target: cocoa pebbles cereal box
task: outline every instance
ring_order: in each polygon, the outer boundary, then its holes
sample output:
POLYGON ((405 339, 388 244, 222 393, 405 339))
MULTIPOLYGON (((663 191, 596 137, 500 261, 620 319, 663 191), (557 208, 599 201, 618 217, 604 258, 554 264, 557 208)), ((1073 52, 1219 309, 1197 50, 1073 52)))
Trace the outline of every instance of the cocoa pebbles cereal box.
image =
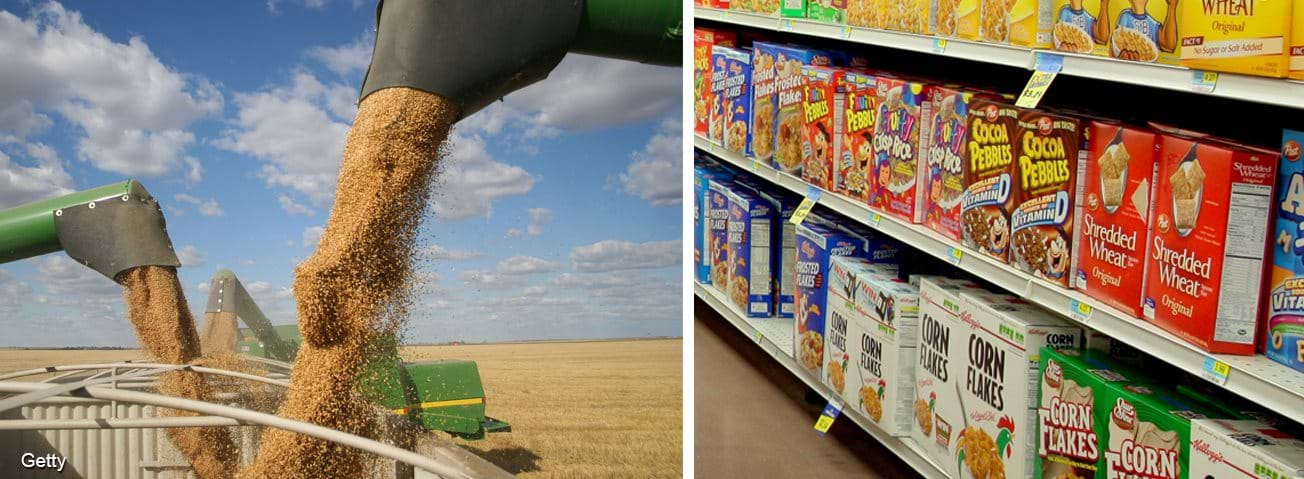
POLYGON ((867 201, 869 184, 867 176, 875 160, 873 139, 878 105, 877 94, 877 78, 869 74, 850 71, 845 74, 846 98, 843 114, 843 142, 840 155, 834 171, 835 190, 862 202, 867 201))
POLYGON ((1276 229, 1273 235, 1273 265, 1268 285, 1269 297, 1269 309, 1266 327, 1266 354, 1269 358, 1304 372, 1304 133, 1287 130, 1284 135, 1277 178, 1276 229))
POLYGON ((1078 180, 1078 157, 1081 141, 1079 120, 1035 110, 1026 110, 1019 118, 1014 145, 1016 180, 1014 185, 1015 207, 1010 218, 1012 250, 1011 262, 1018 269, 1067 288, 1076 268, 1071 254, 1078 180))
POLYGON ((802 177, 808 183, 830 191, 834 191, 834 159, 841 156, 842 143, 838 140, 843 136, 843 112, 845 101, 845 91, 844 70, 830 67, 803 66, 801 70, 803 79, 803 102, 801 106, 804 126, 802 141, 802 177))
MULTIPOLYGON (((718 90, 713 87, 713 91, 718 91, 721 98, 719 112, 723 117, 720 122, 721 135, 720 142, 727 150, 742 154, 748 154, 746 150, 751 141, 750 122, 751 57, 748 51, 716 45, 715 52, 724 58, 722 65, 724 72, 721 86, 718 90)), ((713 129, 715 119, 713 116, 713 129)))
POLYGON ((1207 138, 1198 140, 1171 134, 1160 135, 1158 185, 1155 193, 1145 296, 1142 306, 1143 317, 1211 353, 1254 354, 1260 314, 1260 294, 1265 272, 1264 255, 1274 239, 1268 237, 1278 153, 1226 143, 1207 138))
POLYGON ((960 292, 978 287, 971 283, 932 276, 918 277, 920 296, 917 356, 915 366, 913 416, 910 428, 910 436, 936 464, 942 465, 946 471, 953 473, 954 455, 957 437, 964 423, 959 400, 963 372, 959 365, 964 353, 952 338, 959 338, 959 318, 962 311, 960 292))
POLYGON ((709 28, 697 27, 694 30, 694 61, 693 74, 695 134, 704 136, 708 136, 709 113, 713 98, 710 90, 712 73, 712 50, 714 45, 735 46, 735 38, 733 33, 709 28))
POLYGON ((806 65, 831 66, 831 57, 827 52, 766 42, 755 42, 753 50, 753 65, 752 141, 754 157, 763 162, 770 161, 775 168, 801 178, 803 137, 805 129, 804 116, 804 83, 801 68, 806 65))
POLYGON ((710 283, 723 292, 728 292, 729 273, 728 234, 730 181, 713 179, 708 181, 708 190, 706 207, 707 227, 707 245, 710 283))
POLYGON ((1074 287, 1113 307, 1140 318, 1142 295, 1145 279, 1144 271, 1148 249, 1150 195, 1156 179, 1155 135, 1153 131, 1102 121, 1090 121, 1086 128, 1089 149, 1083 181, 1082 218, 1076 229, 1073 256, 1078 264, 1074 287))
POLYGON ((795 292, 795 322, 794 341, 795 357, 802 366, 815 377, 821 377, 825 343, 825 331, 828 307, 827 303, 831 258, 837 256, 858 256, 860 245, 854 238, 836 229, 810 222, 803 222, 797 229, 797 262, 795 266, 796 287, 795 292))
POLYGON ((924 194, 921 208, 924 225, 947 238, 958 242, 962 240, 961 222, 961 204, 965 191, 963 154, 968 138, 968 104, 974 94, 954 88, 932 85, 926 89, 926 97, 922 105, 922 123, 924 127, 920 142, 924 194))
POLYGON ((1265 478, 1294 479, 1304 477, 1304 442, 1270 426, 1254 420, 1235 420, 1202 419, 1192 421, 1190 463, 1190 478, 1265 478))
POLYGON ((734 304, 749 317, 769 317, 774 315, 772 263, 773 232, 776 225, 777 214, 770 203, 741 188, 735 188, 728 192, 729 208, 728 235, 729 281, 727 295, 734 304))
POLYGON ((961 226, 964 245, 1003 262, 1008 262, 1010 242, 1010 216, 1014 207, 1014 143, 1020 108, 988 100, 974 99, 970 104, 968 114, 969 138, 964 151, 966 189, 961 208, 961 226))
POLYGON ((913 385, 918 334, 919 294, 918 288, 896 278, 894 274, 884 274, 874 271, 865 271, 858 274, 854 302, 854 313, 848 332, 851 368, 847 370, 849 387, 843 394, 846 404, 852 405, 892 436, 908 436, 913 422, 914 389, 913 385))
POLYGON ((851 352, 854 347, 850 342, 850 325, 861 312, 856 307, 857 296, 861 290, 860 283, 862 274, 880 272, 895 275, 895 267, 875 265, 862 258, 850 256, 840 256, 831 258, 827 301, 828 315, 825 328, 824 369, 821 381, 839 395, 847 395, 849 381, 853 386, 860 383, 850 380, 855 373, 851 352))
POLYGON ((924 83, 880 76, 877 78, 878 112, 874 136, 875 164, 873 168, 873 185, 869 205, 884 212, 908 221, 920 222, 916 215, 918 200, 917 194, 923 191, 917 187, 919 180, 919 151, 921 127, 920 120, 924 83))

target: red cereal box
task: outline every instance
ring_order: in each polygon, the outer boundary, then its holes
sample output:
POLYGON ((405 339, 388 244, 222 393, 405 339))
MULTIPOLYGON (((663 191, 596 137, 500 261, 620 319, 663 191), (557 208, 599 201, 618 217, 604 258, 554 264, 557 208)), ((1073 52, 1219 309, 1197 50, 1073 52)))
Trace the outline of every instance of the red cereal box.
POLYGON ((1268 237, 1277 159, 1276 152, 1227 143, 1211 138, 1198 139, 1165 133, 1159 137, 1159 168, 1153 206, 1146 274, 1147 278, 1142 309, 1144 318, 1210 352, 1248 355, 1255 354, 1261 293, 1265 270, 1263 260, 1272 239, 1268 237))
POLYGON ((965 164, 965 182, 966 188, 961 207, 961 228, 964 245, 1004 262, 1008 262, 1010 239, 1010 216, 1014 207, 1013 180, 1014 170, 1013 141, 1021 109, 1011 105, 984 99, 973 99, 969 105, 968 118, 968 141, 962 157, 965 164))
POLYGON ((1040 110, 1026 110, 1020 115, 1014 140, 1015 172, 1013 186, 1015 205, 1010 220, 1012 250, 1010 262, 1018 269, 1067 288, 1076 269, 1072 252, 1075 204, 1078 188, 1078 165, 1081 142, 1080 124, 1077 119, 1040 110))
POLYGON ((712 46, 719 45, 731 47, 735 46, 735 38, 733 33, 709 28, 697 27, 694 32, 694 62, 693 66, 694 80, 694 116, 695 120, 694 129, 695 134, 704 136, 708 135, 709 110, 712 104, 711 85, 711 72, 712 46))
POLYGON ((975 95, 990 96, 949 86, 929 85, 925 92, 921 117, 920 158, 922 173, 921 185, 925 189, 921 206, 922 221, 925 226, 955 241, 962 241, 961 221, 961 204, 965 190, 964 163, 962 158, 968 139, 968 106, 975 95))
POLYGON ((871 194, 869 205, 906 221, 921 222, 917 213, 921 188, 916 188, 920 175, 919 149, 920 141, 920 111, 924 96, 923 91, 925 86, 922 82, 879 76, 877 82, 879 105, 874 137, 875 161, 871 194))
POLYGON ((1083 177, 1082 218, 1075 234, 1073 255, 1078 261, 1074 287, 1111 306, 1139 317, 1145 280, 1144 271, 1148 249, 1150 199, 1156 179, 1155 135, 1153 131, 1099 120, 1090 121, 1085 130, 1088 141, 1088 153, 1083 177))
POLYGON ((839 68, 812 66, 803 66, 801 70, 803 79, 803 97, 802 110, 804 126, 802 141, 802 177, 806 182, 827 190, 834 190, 834 159, 841 157, 842 142, 836 140, 843 135, 843 117, 841 113, 844 107, 846 88, 844 78, 845 71, 839 68))
POLYGON ((846 103, 843 115, 843 142, 840 156, 834 171, 835 190, 863 202, 868 198, 868 182, 867 175, 870 167, 874 162, 873 137, 877 112, 877 81, 874 75, 858 72, 849 72, 845 74, 846 94, 846 103))

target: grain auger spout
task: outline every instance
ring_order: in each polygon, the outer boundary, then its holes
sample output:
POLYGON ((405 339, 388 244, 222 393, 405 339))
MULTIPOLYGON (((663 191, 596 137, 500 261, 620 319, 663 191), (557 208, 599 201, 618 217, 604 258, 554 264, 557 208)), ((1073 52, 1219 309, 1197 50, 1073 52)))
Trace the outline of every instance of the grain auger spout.
POLYGON ((238 336, 237 319, 243 321, 257 338, 268 358, 284 362, 292 362, 297 351, 297 344, 283 340, 234 273, 225 269, 219 269, 211 278, 208 300, 205 310, 205 323, 201 338, 201 342, 205 356, 220 352, 235 353, 238 336))

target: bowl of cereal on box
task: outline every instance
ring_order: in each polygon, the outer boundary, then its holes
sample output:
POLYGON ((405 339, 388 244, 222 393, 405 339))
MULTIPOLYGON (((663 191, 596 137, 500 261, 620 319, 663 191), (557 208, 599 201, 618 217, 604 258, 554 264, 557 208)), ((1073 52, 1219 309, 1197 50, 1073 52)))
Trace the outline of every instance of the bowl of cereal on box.
POLYGON ((1158 59, 1159 53, 1157 45, 1146 35, 1134 29, 1123 27, 1117 27, 1111 37, 1111 51, 1113 57, 1127 60, 1143 62, 1154 62, 1158 59))
POLYGON ((1087 32, 1079 26, 1073 23, 1059 22, 1054 25, 1053 34, 1053 39, 1055 50, 1074 53, 1088 54, 1092 52, 1093 47, 1093 43, 1087 32))
POLYGON ((1195 230, 1202 201, 1203 185, 1205 177, 1205 173, 1198 160, 1194 156, 1195 152, 1194 147, 1190 156, 1181 163, 1170 176, 1172 207, 1172 225, 1180 237, 1185 237, 1195 230))

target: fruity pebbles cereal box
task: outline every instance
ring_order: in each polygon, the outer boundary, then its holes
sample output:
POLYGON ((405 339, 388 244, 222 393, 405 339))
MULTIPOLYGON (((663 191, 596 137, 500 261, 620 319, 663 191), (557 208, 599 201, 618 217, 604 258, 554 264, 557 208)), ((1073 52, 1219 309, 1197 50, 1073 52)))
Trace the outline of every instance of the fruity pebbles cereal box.
POLYGON ((1014 137, 1021 109, 1010 105, 983 99, 974 99, 970 104, 968 113, 969 137, 964 153, 966 189, 961 208, 961 227, 965 246, 1004 262, 1008 262, 1010 239, 1010 216, 1014 207, 1014 137))
POLYGON ((879 76, 877 80, 878 111, 874 137, 875 162, 874 166, 870 206, 907 221, 920 222, 916 215, 918 202, 919 167, 920 124, 921 108, 924 98, 924 84, 920 82, 879 76))
POLYGON ((1020 270, 1068 288, 1076 260, 1071 254, 1078 192, 1078 166, 1081 143, 1080 125, 1077 119, 1028 109, 1019 117, 1014 145, 1016 180, 1014 184, 1015 207, 1010 218, 1012 249, 1011 263, 1020 270))
POLYGON ((810 66, 802 66, 801 70, 803 81, 803 102, 801 106, 803 128, 802 139, 802 177, 808 183, 830 191, 834 190, 834 160, 841 156, 842 142, 838 141, 843 135, 843 111, 845 100, 845 89, 844 72, 841 68, 810 66))
POLYGON ((1277 177, 1276 229, 1274 236, 1272 271, 1268 285, 1268 315, 1266 323, 1266 354, 1269 358, 1304 372, 1304 157, 1304 133, 1287 130, 1284 135, 1277 177))
POLYGON ((867 175, 875 160, 873 139, 876 120, 878 102, 876 77, 871 74, 849 71, 844 76, 846 88, 846 99, 843 113, 843 137, 841 152, 834 170, 834 186, 836 191, 864 202, 868 200, 868 185, 867 175))

